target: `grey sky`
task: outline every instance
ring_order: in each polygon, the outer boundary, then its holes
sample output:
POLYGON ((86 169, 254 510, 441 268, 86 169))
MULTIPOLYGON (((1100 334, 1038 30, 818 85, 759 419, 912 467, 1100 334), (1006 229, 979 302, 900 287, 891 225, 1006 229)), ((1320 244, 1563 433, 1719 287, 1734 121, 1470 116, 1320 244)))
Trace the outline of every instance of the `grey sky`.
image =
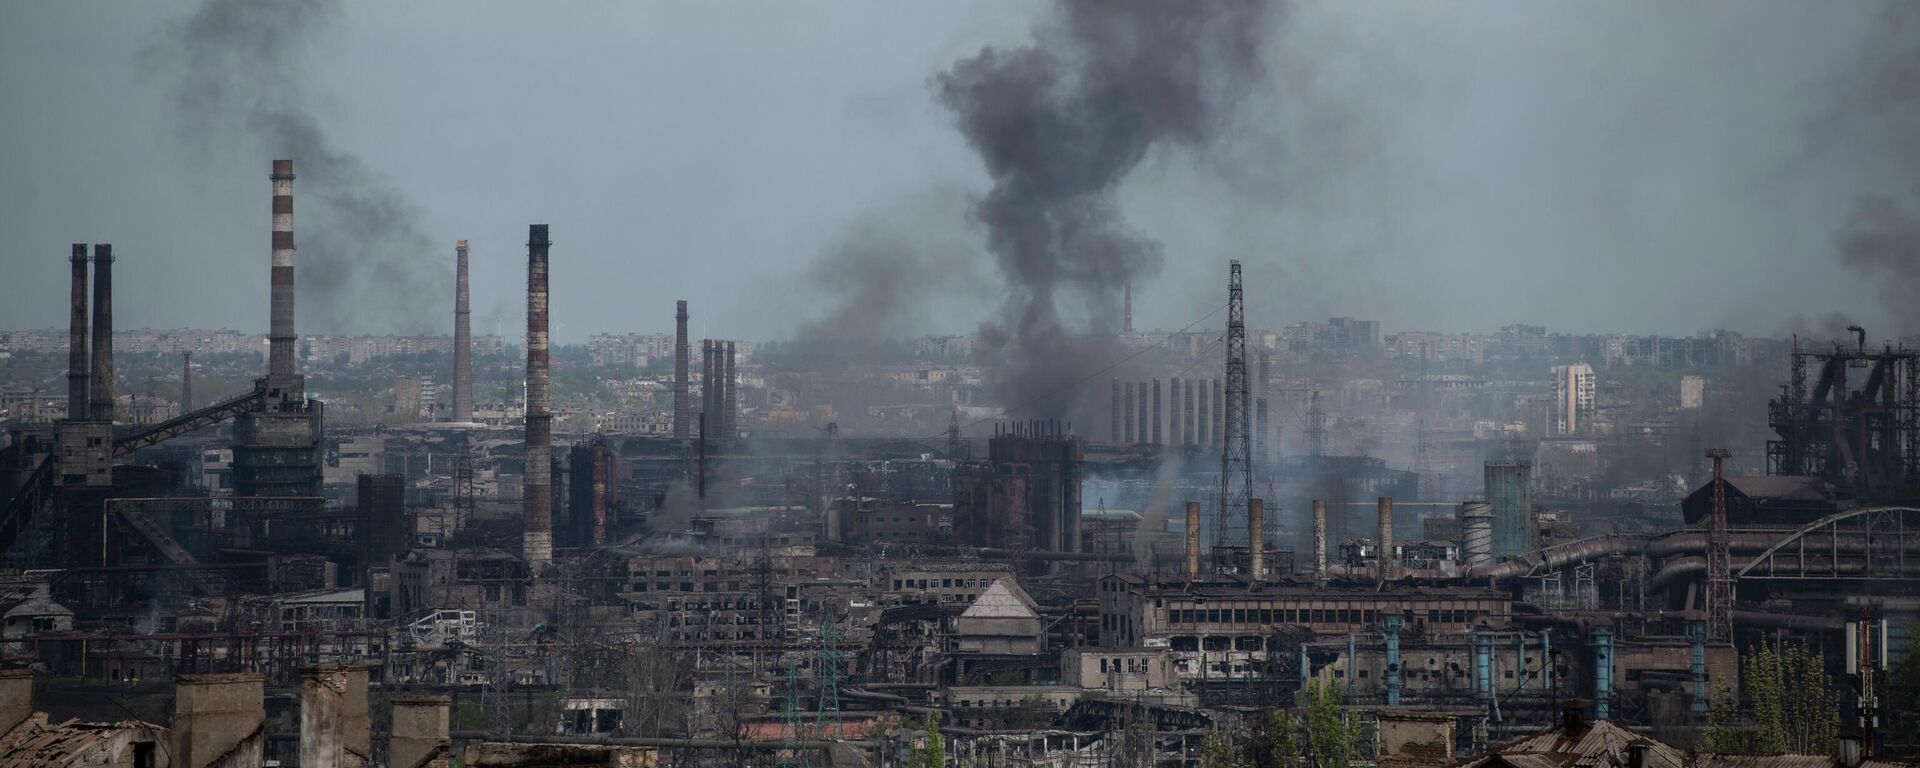
MULTIPOLYGON (((1179 327, 1219 304, 1226 258, 1246 260, 1250 321, 1263 327, 1334 314, 1381 318, 1389 328, 1488 330, 1517 321, 1560 330, 1684 333, 1713 325, 1774 333, 1793 316, 1842 311, 1884 325, 1870 278, 1839 266, 1834 241, 1861 194, 1910 190, 1882 160, 1895 149, 1870 139, 1831 140, 1816 127, 1848 80, 1862 76, 1861 50, 1881 11, 1866 3, 1478 3, 1310 3, 1293 10, 1267 52, 1270 74, 1214 148, 1152 155, 1121 190, 1133 226, 1167 246, 1161 278, 1135 291, 1139 325, 1179 327)), ((356 154, 411 200, 437 249, 418 257, 451 262, 454 239, 473 241, 476 331, 519 333, 526 223, 553 225, 554 325, 562 342, 605 330, 669 330, 673 298, 691 299, 697 335, 776 339, 835 310, 817 258, 853 228, 897 214, 941 244, 937 258, 973 262, 931 273, 961 288, 901 325, 908 331, 971 331, 999 302, 987 258, 968 254, 965 198, 987 187, 977 161, 929 90, 929 78, 985 45, 1025 45, 1042 5, 985 2, 383 3, 355 1, 294 54, 306 106, 339 149, 356 154)), ((4 2, 0 17, 0 328, 62 324, 66 245, 79 240, 115 243, 120 326, 265 328, 269 150, 240 142, 200 149, 180 140, 159 79, 143 73, 137 54, 197 3, 4 2)), ((419 288, 423 331, 450 329, 450 284, 419 288)), ((302 332, 382 332, 382 327, 317 327, 303 310, 302 332)))

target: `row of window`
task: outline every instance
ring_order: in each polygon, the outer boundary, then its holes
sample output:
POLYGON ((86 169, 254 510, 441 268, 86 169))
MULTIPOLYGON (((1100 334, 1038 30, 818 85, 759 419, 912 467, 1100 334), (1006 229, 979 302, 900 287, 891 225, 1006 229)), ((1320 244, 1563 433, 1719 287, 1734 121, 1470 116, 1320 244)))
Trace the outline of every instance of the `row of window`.
POLYGON ((957 578, 946 578, 942 579, 892 579, 892 591, 902 591, 908 589, 943 589, 984 587, 992 583, 993 579, 957 578))
MULTIPOLYGON (((1283 624, 1372 624, 1380 621, 1381 613, 1374 609, 1214 609, 1175 609, 1166 611, 1169 624, 1232 623, 1283 624)), ((1432 609, 1425 612, 1426 621, 1430 624, 1468 624, 1487 616, 1487 612, 1461 609, 1432 609)), ((1402 616, 1410 622, 1419 617, 1418 612, 1408 608, 1402 616)))

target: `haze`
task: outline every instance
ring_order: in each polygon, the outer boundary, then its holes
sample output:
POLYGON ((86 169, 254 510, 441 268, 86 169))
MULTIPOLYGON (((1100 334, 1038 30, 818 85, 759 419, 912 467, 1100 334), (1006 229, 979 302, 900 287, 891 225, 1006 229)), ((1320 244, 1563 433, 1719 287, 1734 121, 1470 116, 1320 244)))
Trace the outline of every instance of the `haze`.
MULTIPOLYGON (((1136 288, 1137 325, 1177 329, 1217 307, 1225 259, 1246 261, 1249 322, 1259 328, 1336 314, 1379 318, 1386 327, 1476 332, 1525 321, 1558 330, 1685 334, 1708 326, 1776 334, 1799 317, 1838 313, 1911 332, 1874 298, 1887 273, 1843 265, 1838 246, 1862 197, 1908 193, 1912 164, 1879 113, 1843 109, 1849 94, 1870 93, 1889 10, 1870 3, 1505 4, 1311 4, 1274 9, 1259 52, 1267 71, 1205 147, 1155 147, 1117 190, 1129 228, 1164 245, 1163 268, 1136 288)), ((695 335, 779 340, 832 315, 849 295, 832 265, 854 229, 890 227, 917 267, 895 277, 912 299, 890 313, 897 333, 974 332, 1007 295, 969 206, 991 183, 933 86, 933 77, 984 48, 1031 45, 1040 5, 876 2, 525 5, 345 2, 286 42, 284 80, 319 130, 405 205, 423 268, 396 279, 314 277, 316 233, 302 235, 302 333, 448 333, 454 240, 473 241, 476 332, 518 335, 526 223, 552 224, 555 338, 580 343, 590 332, 668 329, 675 298, 692 300, 695 335), (372 291, 386 307, 353 304, 372 291)), ((246 111, 182 117, 169 76, 149 55, 199 4, 11 3, 0 9, 0 232, 6 232, 0 328, 59 326, 66 245, 79 239, 115 243, 122 284, 120 326, 265 329, 268 263, 263 168, 279 150, 236 128, 246 111)))

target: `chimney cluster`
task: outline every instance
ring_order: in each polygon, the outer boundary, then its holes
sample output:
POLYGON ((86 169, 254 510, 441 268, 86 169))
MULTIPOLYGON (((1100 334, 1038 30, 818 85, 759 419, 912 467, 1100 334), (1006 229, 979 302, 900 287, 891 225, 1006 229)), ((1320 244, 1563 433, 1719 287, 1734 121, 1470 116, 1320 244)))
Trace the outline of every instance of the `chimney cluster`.
POLYGON ((111 244, 95 244, 89 260, 87 244, 72 244, 70 261, 71 275, 67 419, 71 421, 114 421, 116 397, 113 364, 112 265, 111 244), (92 275, 91 318, 89 314, 89 261, 93 264, 92 275))
POLYGON ((552 507, 549 327, 549 241, 547 224, 534 224, 529 227, 528 254, 525 425, 525 443, 526 455, 523 490, 523 555, 530 569, 538 574, 552 559, 552 507))
POLYGON ((701 436, 707 438, 731 438, 738 435, 737 415, 738 401, 736 362, 736 347, 734 342, 708 339, 701 342, 703 358, 701 436))
POLYGON ((1224 381, 1220 379, 1192 379, 1172 378, 1164 390, 1160 379, 1133 382, 1111 381, 1109 434, 1115 443, 1146 443, 1158 445, 1189 447, 1215 447, 1224 440, 1224 381))
POLYGON ((451 420, 457 423, 467 423, 473 420, 470 308, 469 283, 469 252, 467 239, 456 242, 456 284, 453 362, 454 369, 453 400, 451 420))

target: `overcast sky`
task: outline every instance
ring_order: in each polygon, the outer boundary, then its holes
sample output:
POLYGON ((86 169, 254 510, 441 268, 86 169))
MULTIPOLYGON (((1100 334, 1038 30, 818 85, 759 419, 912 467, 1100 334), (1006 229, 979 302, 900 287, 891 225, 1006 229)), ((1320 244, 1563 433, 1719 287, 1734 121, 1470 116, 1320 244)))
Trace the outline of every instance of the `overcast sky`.
MULTIPOLYGON (((1273 16, 1266 74, 1212 147, 1155 150, 1119 191, 1132 227, 1166 246, 1161 274, 1135 290, 1137 326, 1179 328, 1220 304, 1227 258, 1246 261, 1250 323, 1264 327, 1334 315, 1380 318, 1386 328, 1484 332, 1519 321, 1561 331, 1687 334, 1710 326, 1779 333, 1796 317, 1842 312, 1884 329, 1875 276, 1843 267, 1835 244, 1860 196, 1915 190, 1892 157, 1915 139, 1831 128, 1851 120, 1844 94, 1873 67, 1864 58, 1887 21, 1872 3, 1544 3, 1512 2, 1308 3, 1273 16)), ((337 152, 360 159, 429 245, 404 257, 449 274, 456 238, 473 242, 475 331, 519 335, 527 223, 551 224, 555 335, 566 343, 603 331, 670 331, 674 298, 692 300, 695 335, 776 340, 836 310, 835 253, 859 227, 889 228, 938 245, 925 279, 939 286, 893 319, 900 333, 971 332, 1004 294, 967 205, 990 181, 930 86, 931 78, 986 46, 1026 46, 1046 5, 1002 2, 346 2, 290 36, 284 84, 337 152)), ((0 328, 61 326, 68 243, 115 244, 118 326, 266 329, 269 162, 280 150, 248 136, 241 113, 184 118, 170 94, 180 83, 155 56, 198 2, 0 2, 0 328)), ((299 328, 304 333, 450 332, 451 283, 425 279, 396 288, 380 276, 316 297, 303 270, 299 328), (356 289, 388 306, 356 305, 356 289)), ((317 237, 299 233, 302 270, 314 263, 317 237)), ((324 182, 302 174, 295 194, 324 182)))

